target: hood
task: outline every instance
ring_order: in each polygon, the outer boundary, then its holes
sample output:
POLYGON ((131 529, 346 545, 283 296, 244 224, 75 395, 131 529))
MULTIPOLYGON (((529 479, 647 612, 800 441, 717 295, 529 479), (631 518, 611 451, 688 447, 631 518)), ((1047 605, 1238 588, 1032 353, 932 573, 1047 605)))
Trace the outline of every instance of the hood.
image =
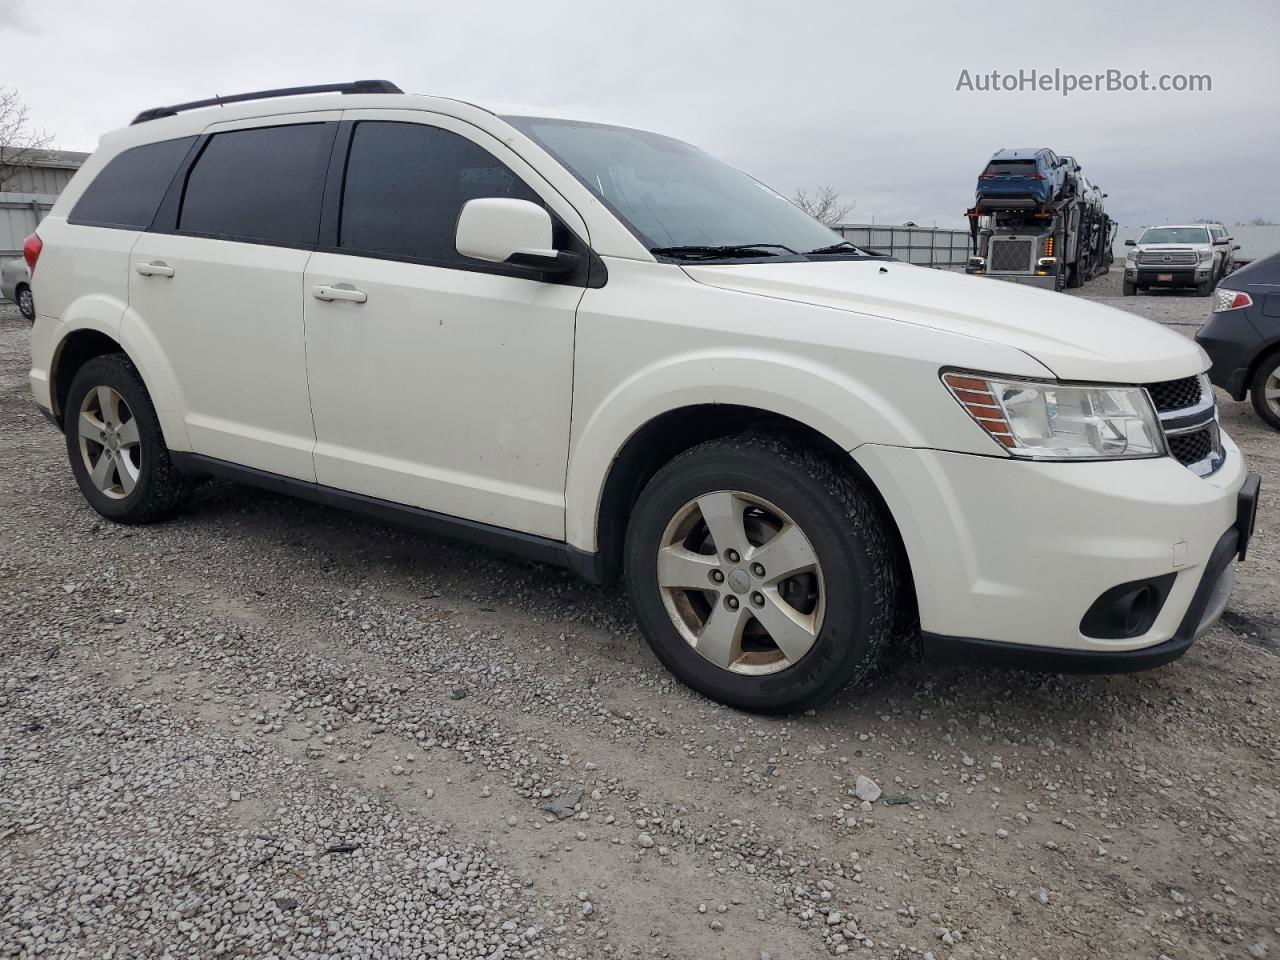
POLYGON ((867 260, 686 266, 685 271, 698 282, 728 290, 871 315, 1011 346, 1032 356, 1061 379, 1118 383, 1151 383, 1197 374, 1209 368, 1209 359, 1195 342, 1161 325, 1126 312, 1069 295, 993 279, 893 262, 867 260))

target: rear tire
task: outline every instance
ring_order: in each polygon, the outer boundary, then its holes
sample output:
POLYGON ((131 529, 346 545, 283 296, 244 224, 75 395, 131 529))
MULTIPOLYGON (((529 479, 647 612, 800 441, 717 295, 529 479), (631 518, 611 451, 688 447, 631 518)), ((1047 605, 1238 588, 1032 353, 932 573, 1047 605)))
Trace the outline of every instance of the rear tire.
POLYGON ((20 312, 23 317, 29 321, 34 321, 35 317, 35 312, 33 296, 29 285, 23 284, 18 287, 15 292, 16 301, 20 312))
POLYGON ((1122 289, 1123 296, 1128 297, 1137 295, 1137 286, 1135 282, 1124 279, 1122 289))
POLYGON ((896 551, 877 505, 852 479, 815 454, 773 437, 735 437, 700 444, 663 466, 641 492, 626 534, 625 577, 635 616, 654 653, 678 679, 709 698, 730 706, 757 711, 793 710, 825 701, 872 670, 893 630, 898 602, 896 551))
POLYGON ((1250 388, 1250 395, 1253 406, 1260 419, 1274 430, 1280 431, 1280 353, 1274 353, 1263 360, 1255 372, 1250 388))
POLYGON ((146 387, 131 361, 122 353, 99 356, 86 362, 72 379, 63 413, 65 439, 73 474, 85 498, 100 515, 119 523, 140 524, 163 518, 177 509, 188 486, 185 478, 173 465, 146 387))

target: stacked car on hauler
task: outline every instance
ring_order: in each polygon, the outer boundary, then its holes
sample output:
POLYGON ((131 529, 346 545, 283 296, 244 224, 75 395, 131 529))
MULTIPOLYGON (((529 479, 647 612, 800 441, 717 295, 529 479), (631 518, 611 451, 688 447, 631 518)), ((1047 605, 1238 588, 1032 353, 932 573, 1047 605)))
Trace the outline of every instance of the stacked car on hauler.
POLYGON ((1048 148, 1001 149, 994 154, 977 181, 975 204, 968 212, 973 248, 965 272, 1058 290, 1079 286, 1093 277, 1108 272, 1113 259, 1111 248, 1116 224, 1104 212, 1103 199, 1107 196, 1082 174, 1080 165, 1070 156, 1060 156, 1048 148))

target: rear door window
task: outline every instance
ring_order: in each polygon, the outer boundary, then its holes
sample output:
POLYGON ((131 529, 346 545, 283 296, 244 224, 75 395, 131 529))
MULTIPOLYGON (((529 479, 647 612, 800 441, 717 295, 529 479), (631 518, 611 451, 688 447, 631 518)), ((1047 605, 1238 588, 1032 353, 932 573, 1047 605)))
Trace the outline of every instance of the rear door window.
POLYGON ((518 198, 541 204, 539 197, 513 172, 484 148, 453 132, 428 125, 394 121, 360 121, 354 128, 347 161, 337 242, 341 251, 420 261, 435 265, 480 268, 478 261, 458 255, 455 244, 457 223, 463 205, 470 199, 496 197, 518 198))
POLYGON ((68 219, 73 224, 143 230, 149 227, 166 191, 196 138, 186 137, 138 146, 124 151, 110 161, 90 184, 73 208, 68 219))
POLYGON ((314 246, 318 236, 322 190, 335 124, 309 123, 236 130, 212 135, 188 175, 178 221, 178 232, 234 240, 293 246, 314 246))

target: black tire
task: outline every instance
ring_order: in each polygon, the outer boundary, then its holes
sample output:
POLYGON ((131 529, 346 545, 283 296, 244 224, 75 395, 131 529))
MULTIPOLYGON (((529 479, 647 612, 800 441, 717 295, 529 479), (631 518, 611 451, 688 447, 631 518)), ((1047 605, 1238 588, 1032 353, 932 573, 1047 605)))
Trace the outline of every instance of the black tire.
POLYGON ((1128 297, 1137 295, 1137 286, 1135 282, 1124 279, 1122 287, 1122 295, 1128 297))
POLYGON ((1083 286, 1084 282, 1084 278, 1078 265, 1067 267, 1067 287, 1071 289, 1077 289, 1083 286))
POLYGON ((1199 297, 1206 297, 1210 296, 1216 284, 1212 278, 1195 286, 1195 295, 1199 297))
POLYGON ((20 312, 23 317, 29 321, 34 321, 35 317, 35 311, 33 298, 30 286, 26 284, 20 284, 15 291, 15 298, 20 312))
POLYGON ((137 524, 155 521, 172 513, 180 504, 188 486, 186 479, 173 464, 148 392, 137 370, 126 355, 118 353, 95 357, 84 364, 76 373, 70 386, 63 414, 66 443, 72 471, 80 490, 93 508, 104 517, 120 523, 137 524), (98 489, 90 475, 81 447, 80 412, 87 395, 99 387, 109 387, 122 398, 137 425, 138 443, 138 477, 128 495, 113 497, 98 489))
POLYGON ((895 548, 880 508, 850 476, 846 476, 820 456, 771 437, 736 437, 706 442, 678 456, 659 470, 640 494, 627 531, 625 573, 629 596, 639 625, 655 654, 678 679, 711 699, 730 706, 757 711, 787 711, 821 703, 871 672, 892 633, 897 615, 899 575, 895 548), (825 612, 813 646, 797 662, 765 675, 748 675, 720 667, 699 654, 677 629, 665 605, 658 581, 657 556, 668 525, 687 504, 706 494, 729 490, 765 499, 787 513, 809 540, 822 571, 825 612))
POLYGON ((1280 381, 1280 352, 1276 352, 1263 359, 1255 372, 1250 385, 1250 397, 1255 411, 1261 420, 1274 430, 1280 431, 1280 402, 1275 409, 1267 400, 1265 393, 1268 380, 1275 376, 1280 381))

